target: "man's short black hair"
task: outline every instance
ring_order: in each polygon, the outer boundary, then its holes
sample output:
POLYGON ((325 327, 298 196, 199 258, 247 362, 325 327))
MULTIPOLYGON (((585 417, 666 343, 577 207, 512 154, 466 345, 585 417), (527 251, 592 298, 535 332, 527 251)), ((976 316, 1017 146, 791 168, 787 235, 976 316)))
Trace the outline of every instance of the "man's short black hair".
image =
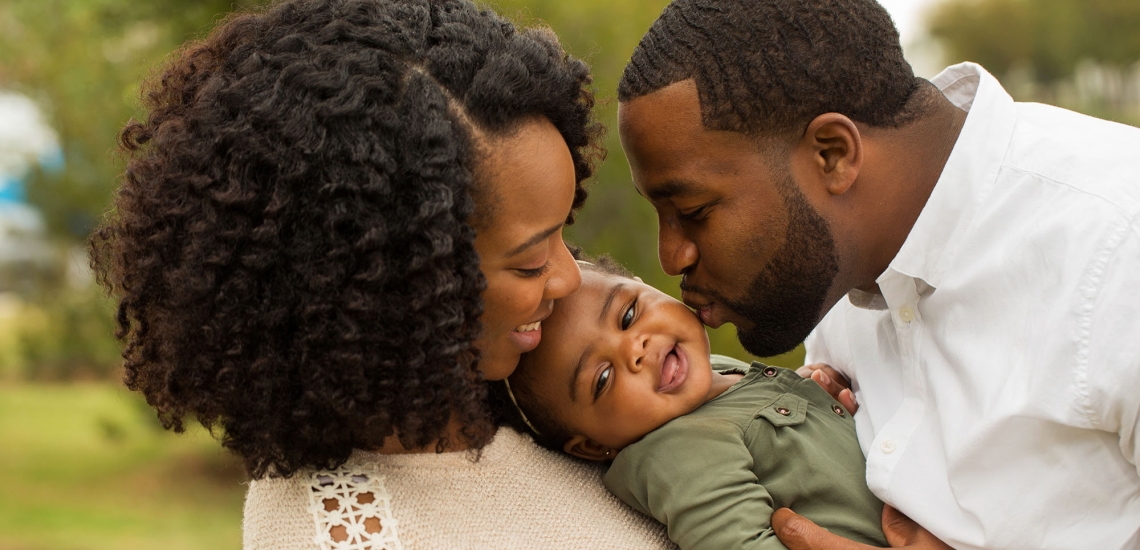
POLYGON ((635 49, 618 86, 619 101, 627 102, 689 78, 695 79, 706 129, 734 131, 754 135, 792 135, 800 133, 813 118, 827 112, 839 112, 856 121, 879 127, 895 127, 910 121, 915 114, 906 104, 919 84, 903 54, 897 30, 885 9, 873 0, 674 0, 663 12, 635 49))

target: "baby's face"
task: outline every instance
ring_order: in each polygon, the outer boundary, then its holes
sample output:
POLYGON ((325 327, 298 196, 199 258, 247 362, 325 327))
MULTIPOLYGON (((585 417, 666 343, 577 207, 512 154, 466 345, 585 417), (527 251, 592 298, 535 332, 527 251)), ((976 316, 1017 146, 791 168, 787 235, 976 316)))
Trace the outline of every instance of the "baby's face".
POLYGON ((544 322, 546 329, 539 347, 525 358, 526 369, 533 369, 537 382, 534 386, 554 408, 554 413, 571 431, 617 451, 669 421, 694 410, 707 400, 712 380, 707 332, 695 314, 680 302, 650 286, 634 280, 586 269, 582 271, 582 286, 576 293, 556 301, 553 314, 544 322))

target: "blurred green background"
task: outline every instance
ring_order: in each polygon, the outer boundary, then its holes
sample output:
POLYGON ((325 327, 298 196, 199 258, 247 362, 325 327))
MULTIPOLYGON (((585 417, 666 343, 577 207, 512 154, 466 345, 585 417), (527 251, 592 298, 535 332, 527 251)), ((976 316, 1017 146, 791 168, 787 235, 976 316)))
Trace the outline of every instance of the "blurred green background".
MULTIPOLYGON (((122 166, 114 152, 116 130, 138 112, 138 83, 183 41, 204 35, 223 12, 262 2, 209 0, 0 0, 0 549, 238 549, 244 475, 234 459, 200 429, 178 437, 161 430, 148 406, 118 383, 118 348, 112 336, 111 305, 93 285, 82 247, 87 232, 107 208, 122 166)), ((947 64, 965 60, 978 61, 999 78, 1017 100, 1050 103, 1127 124, 1140 124, 1140 3, 1135 0, 886 0, 918 76, 931 77, 947 64)), ((589 61, 595 70, 599 118, 611 129, 615 122, 614 88, 631 51, 667 0, 499 0, 489 4, 521 24, 547 24, 557 32, 570 52, 589 61)), ((600 170, 588 203, 568 237, 592 253, 609 252, 655 286, 676 294, 677 280, 664 276, 656 259, 655 213, 633 190, 615 130, 608 135, 609 157, 600 170)), ((711 333, 714 351, 747 359, 730 327, 711 333)), ((801 365, 802 349, 767 361, 784 366, 801 365)))

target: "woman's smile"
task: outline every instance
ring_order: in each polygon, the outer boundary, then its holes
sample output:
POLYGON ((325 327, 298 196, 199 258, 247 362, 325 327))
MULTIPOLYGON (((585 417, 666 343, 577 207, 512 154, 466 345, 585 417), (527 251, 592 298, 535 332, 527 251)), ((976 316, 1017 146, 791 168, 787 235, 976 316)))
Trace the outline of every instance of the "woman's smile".
POLYGON ((517 327, 511 332, 510 337, 513 343, 519 348, 520 354, 529 352, 535 349, 540 343, 542 333, 541 320, 533 323, 528 324, 517 327))

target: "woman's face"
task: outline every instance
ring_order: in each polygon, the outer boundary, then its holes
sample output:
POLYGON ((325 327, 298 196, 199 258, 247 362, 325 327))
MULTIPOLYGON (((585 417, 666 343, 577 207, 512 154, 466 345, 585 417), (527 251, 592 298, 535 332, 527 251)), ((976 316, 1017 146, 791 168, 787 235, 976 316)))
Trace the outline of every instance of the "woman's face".
POLYGON ((490 152, 478 169, 480 191, 477 195, 479 217, 473 225, 478 228, 475 243, 487 285, 483 295, 482 334, 475 344, 481 353, 480 367, 487 380, 502 380, 514 371, 521 355, 534 349, 542 337, 541 321, 552 313, 554 299, 568 296, 582 283, 579 269, 562 240, 562 229, 572 206, 576 185, 573 161, 564 139, 553 124, 542 118, 526 123, 510 136, 485 139, 481 146, 490 152))

